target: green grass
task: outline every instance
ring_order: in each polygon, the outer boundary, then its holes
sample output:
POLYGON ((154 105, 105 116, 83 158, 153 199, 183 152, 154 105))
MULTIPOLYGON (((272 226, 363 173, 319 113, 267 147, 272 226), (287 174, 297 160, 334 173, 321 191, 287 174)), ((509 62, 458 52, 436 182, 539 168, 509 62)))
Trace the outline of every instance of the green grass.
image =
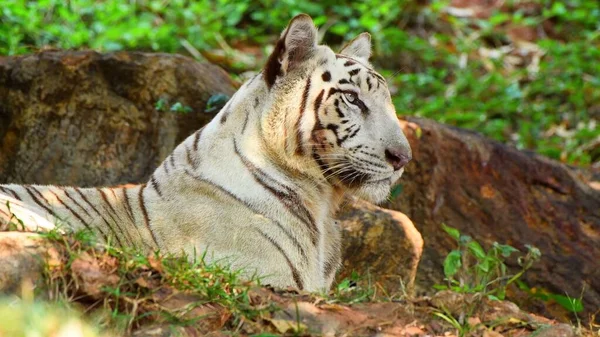
MULTIPOLYGON (((258 51, 258 61, 225 62, 224 66, 237 75, 245 70, 257 70, 275 39, 293 15, 303 12, 310 14, 318 25, 327 30, 324 42, 336 47, 364 30, 372 33, 375 46, 375 63, 390 80, 398 114, 428 117, 449 124, 476 130, 491 138, 565 162, 585 166, 600 160, 600 129, 597 125, 600 111, 600 7, 595 0, 554 0, 508 1, 488 18, 460 18, 447 14, 449 1, 434 0, 427 5, 419 5, 414 1, 369 0, 344 4, 329 0, 316 3, 287 0, 232 1, 220 0, 190 2, 181 0, 161 1, 157 0, 115 1, 74 0, 67 2, 56 0, 29 1, 6 0, 0 11, 0 54, 11 55, 28 53, 47 46, 68 49, 90 48, 104 51, 127 50, 159 51, 188 54, 190 46, 202 53, 216 49, 225 50, 229 56, 239 48, 250 47, 258 51), (482 56, 481 52, 516 46, 509 33, 511 27, 532 27, 543 32, 523 59, 525 64, 512 67, 506 66, 520 51, 502 53, 496 58, 482 56)), ((186 112, 176 107, 175 112, 186 112)))
POLYGON ((133 330, 143 325, 164 323, 173 326, 190 326, 206 317, 194 317, 194 309, 206 305, 222 308, 222 313, 228 317, 224 327, 233 331, 243 321, 259 321, 261 316, 276 309, 268 304, 258 306, 250 300, 249 291, 260 284, 258 279, 242 280, 239 271, 232 271, 225 266, 204 263, 202 257, 191 263, 186 256, 162 256, 158 252, 146 255, 131 250, 114 248, 109 245, 96 246, 93 235, 85 230, 62 236, 55 231, 43 234, 47 239, 56 243, 60 250, 62 260, 60 264, 49 265, 45 273, 44 284, 37 288, 37 298, 48 300, 54 303, 69 303, 75 306, 84 306, 89 315, 97 317, 95 325, 121 333, 133 330), (101 275, 99 284, 85 280, 82 274, 101 275), (170 306, 166 304, 172 295, 181 295, 178 305, 170 306))

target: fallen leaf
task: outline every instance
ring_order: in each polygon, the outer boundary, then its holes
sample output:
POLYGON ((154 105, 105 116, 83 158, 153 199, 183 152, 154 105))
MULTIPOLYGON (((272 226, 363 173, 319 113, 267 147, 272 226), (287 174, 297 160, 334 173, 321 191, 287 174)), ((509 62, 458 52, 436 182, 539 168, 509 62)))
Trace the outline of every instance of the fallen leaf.
POLYGON ((269 319, 270 323, 276 328, 279 333, 284 334, 288 332, 289 331, 296 333, 303 331, 307 329, 306 325, 300 322, 290 321, 282 319, 269 319))
POLYGON ((503 335, 495 331, 491 330, 485 330, 483 333, 483 337, 504 337, 503 335))
POLYGON ((163 273, 164 269, 162 263, 163 262, 156 257, 157 256, 151 255, 149 256, 148 257, 148 261, 151 267, 152 268, 156 271, 160 273, 163 273))

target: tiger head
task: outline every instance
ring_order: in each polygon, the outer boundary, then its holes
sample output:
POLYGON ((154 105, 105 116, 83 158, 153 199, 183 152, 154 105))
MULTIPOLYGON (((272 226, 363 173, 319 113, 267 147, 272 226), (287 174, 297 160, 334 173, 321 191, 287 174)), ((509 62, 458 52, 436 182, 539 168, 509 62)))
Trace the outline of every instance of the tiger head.
POLYGON ((349 191, 365 199, 375 202, 382 202, 388 196, 392 185, 402 175, 405 166, 412 158, 411 148, 400 126, 385 79, 372 68, 368 61, 371 53, 371 39, 368 33, 361 34, 336 53, 332 49, 317 42, 318 31, 309 15, 301 14, 293 19, 283 32, 263 71, 263 77, 267 85, 272 102, 277 108, 268 121, 262 124, 269 128, 276 128, 267 131, 278 133, 285 141, 276 145, 289 163, 296 163, 296 167, 305 166, 308 161, 314 164, 314 172, 334 187, 349 191))

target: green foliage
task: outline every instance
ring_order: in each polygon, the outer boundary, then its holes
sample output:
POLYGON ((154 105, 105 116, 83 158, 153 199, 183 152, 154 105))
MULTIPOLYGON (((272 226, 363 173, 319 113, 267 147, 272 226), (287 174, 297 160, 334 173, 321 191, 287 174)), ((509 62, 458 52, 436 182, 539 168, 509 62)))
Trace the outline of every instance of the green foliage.
POLYGON ((451 313, 446 310, 438 310, 431 313, 435 316, 440 318, 448 323, 457 330, 459 337, 465 336, 471 331, 471 327, 468 322, 461 322, 460 319, 455 318, 451 313))
POLYGON ((578 313, 584 310, 583 303, 581 298, 574 298, 567 295, 563 295, 552 293, 543 289, 532 288, 527 285, 524 281, 517 280, 516 284, 518 285, 519 289, 528 293, 531 297, 539 299, 546 302, 554 301, 571 313, 578 313))
POLYGON ((224 107, 227 102, 230 98, 228 95, 222 94, 216 94, 211 96, 207 102, 207 106, 206 107, 205 112, 210 113, 219 111, 220 109, 224 107))
MULTIPOLYGON (((175 0, 98 1, 88 0, 45 0, 39 1, 5 0, 0 11, 0 54, 21 54, 47 46, 67 49, 90 48, 103 51, 132 50, 188 52, 189 46, 202 52, 215 49, 231 50, 239 46, 257 46, 265 53, 292 16, 302 12, 311 15, 317 25, 327 31, 324 42, 336 46, 363 31, 370 31, 375 45, 375 63, 388 77, 398 113, 429 117, 445 123, 476 130, 489 137, 569 163, 586 165, 600 160, 598 117, 600 93, 600 7, 595 0, 534 0, 525 5, 521 1, 511 0, 487 18, 451 16, 447 12, 449 0, 434 0, 425 5, 409 0, 369 0, 346 3, 330 0, 320 2, 260 0, 256 1, 206 0, 195 1, 175 0), (509 36, 509 27, 534 28, 542 37, 526 48, 525 65, 507 66, 523 51, 509 36), (482 54, 490 51, 496 53, 493 57, 482 54)), ((234 62, 236 71, 244 71, 234 62)), ((174 112, 186 112, 176 106, 174 112)))
POLYGON ((198 306, 208 303, 224 307, 231 315, 231 326, 237 326, 242 319, 256 320, 264 312, 275 310, 270 303, 257 308, 252 305, 249 293, 250 287, 260 286, 259 279, 241 280, 241 270, 232 271, 228 266, 215 263, 205 263, 202 254, 194 261, 190 261, 187 256, 155 253, 147 255, 142 254, 132 249, 123 249, 104 244, 100 245, 88 230, 61 235, 54 231, 42 234, 48 239, 56 243, 55 247, 60 247, 66 268, 48 266, 45 272, 45 285, 37 288, 39 295, 69 305, 78 295, 78 286, 73 285, 80 280, 71 266, 78 259, 97 261, 97 264, 89 264, 87 268, 78 272, 100 273, 98 265, 112 265, 105 277, 115 277, 119 280, 115 286, 103 285, 100 289, 102 293, 97 295, 101 300, 96 307, 102 312, 93 312, 100 317, 95 324, 108 328, 127 331, 149 320, 156 322, 163 322, 176 326, 189 326, 204 317, 187 317, 186 313, 198 306), (154 300, 170 292, 179 292, 188 294, 195 299, 194 305, 187 305, 181 308, 159 308, 154 300))
POLYGON ((350 304, 364 302, 372 300, 375 295, 375 291, 371 283, 368 275, 364 277, 353 271, 350 277, 344 279, 333 289, 333 293, 329 301, 331 303, 346 303, 350 304))
POLYGON ((174 104, 170 105, 168 100, 163 98, 160 98, 155 104, 155 110, 162 112, 166 112, 169 111, 169 112, 185 114, 192 112, 193 110, 191 107, 183 105, 182 103, 178 102, 172 103, 174 104))
POLYGON ((436 285, 436 289, 449 289, 461 293, 480 293, 491 299, 505 300, 507 287, 518 280, 541 256, 540 250, 527 244, 527 254, 519 256, 517 261, 522 270, 511 276, 505 262, 514 253, 520 253, 517 249, 509 245, 494 243, 490 249, 486 251, 480 244, 469 236, 463 235, 456 229, 442 224, 444 231, 457 242, 458 248, 451 251, 447 256, 444 262, 444 272, 448 285, 436 285))

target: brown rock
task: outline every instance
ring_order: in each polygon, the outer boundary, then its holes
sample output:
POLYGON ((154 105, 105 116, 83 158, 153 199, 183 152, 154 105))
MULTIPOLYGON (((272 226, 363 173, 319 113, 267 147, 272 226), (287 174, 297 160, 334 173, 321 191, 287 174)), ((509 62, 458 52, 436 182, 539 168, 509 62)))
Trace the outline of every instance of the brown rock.
POLYGON ((31 233, 13 232, 0 232, 0 293, 20 293, 21 289, 24 284, 32 284, 39 280, 46 263, 56 264, 59 259, 57 250, 48 242, 36 234, 31 233))
POLYGON ((381 208, 369 203, 352 197, 349 201, 349 207, 339 215, 340 224, 343 231, 343 268, 338 276, 339 280, 350 276, 353 271, 358 271, 363 277, 368 273, 373 284, 379 284, 389 294, 401 291, 412 291, 419 261, 422 253, 423 239, 409 218, 402 213, 381 208))
POLYGON ((116 258, 104 256, 101 258, 97 258, 92 256, 87 253, 83 253, 76 258, 71 264, 71 270, 76 277, 80 280, 79 284, 85 294, 97 298, 104 296, 103 288, 108 287, 115 287, 119 282, 119 277, 116 273, 115 262, 116 264, 116 258))
MULTIPOLYGON (((583 299, 586 310, 580 317, 586 317, 600 307, 600 217, 600 191, 592 188, 589 180, 592 175, 531 153, 520 151, 483 137, 474 132, 447 126, 425 119, 409 118, 405 124, 405 132, 412 146, 413 158, 400 182, 403 188, 399 197, 383 206, 401 211, 414 221, 425 241, 423 255, 417 275, 417 286, 426 291, 444 278, 442 264, 447 254, 456 244, 440 227, 442 223, 455 227, 489 247, 494 241, 509 244, 524 251, 524 244, 532 244, 542 251, 542 259, 525 275, 524 280, 531 286, 543 287, 554 293, 579 297, 584 286, 583 299)), ((528 307, 534 310, 549 314, 543 307, 528 307)), ((557 317, 565 313, 551 312, 557 317)))
POLYGON ((567 324, 558 324, 554 325, 550 325, 541 327, 535 332, 535 337, 575 337, 576 335, 574 330, 572 326, 567 324))
POLYGON ((180 141, 211 119, 214 115, 205 112, 208 99, 214 94, 222 93, 230 96, 235 91, 234 84, 226 73, 215 65, 198 63, 188 58, 171 54, 119 53, 101 54, 90 51, 75 52, 49 52, 17 57, 0 57, 0 182, 96 186, 143 181, 180 141), (170 106, 178 102, 193 109, 185 114, 168 111, 170 106), (166 111, 156 111, 155 106, 160 99, 166 100, 166 111))

